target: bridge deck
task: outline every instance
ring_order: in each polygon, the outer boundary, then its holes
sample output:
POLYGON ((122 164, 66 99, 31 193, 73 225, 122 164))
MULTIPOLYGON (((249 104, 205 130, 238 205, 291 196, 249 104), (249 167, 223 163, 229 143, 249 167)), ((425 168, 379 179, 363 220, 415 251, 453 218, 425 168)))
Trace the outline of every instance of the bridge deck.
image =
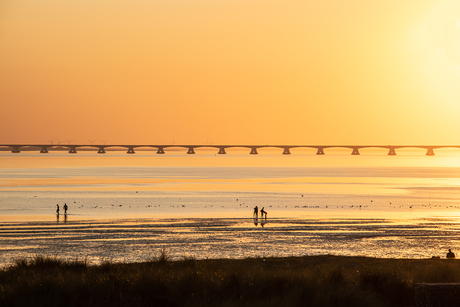
POLYGON ((109 145, 104 145, 70 144, 66 145, 62 144, 0 144, 0 148, 5 147, 11 149, 11 153, 20 153, 21 148, 36 148, 42 153, 48 153, 48 149, 56 148, 63 149, 68 149, 68 153, 77 153, 77 149, 85 148, 97 150, 97 153, 106 153, 105 149, 110 148, 127 148, 127 154, 135 154, 135 148, 149 148, 156 149, 158 154, 165 154, 165 149, 170 148, 184 148, 188 150, 186 154, 195 154, 195 149, 200 148, 215 148, 219 150, 217 154, 226 154, 226 149, 233 148, 246 148, 250 149, 250 154, 258 154, 258 149, 267 148, 278 148, 283 149, 283 154, 291 154, 290 149, 297 148, 311 148, 317 150, 316 155, 325 155, 325 149, 334 148, 345 148, 352 149, 352 155, 360 155, 359 149, 370 148, 380 148, 389 150, 388 155, 396 155, 396 149, 409 148, 418 148, 427 150, 426 155, 434 155, 434 149, 447 148, 460 148, 460 145, 234 145, 230 144, 224 145, 214 145, 210 144, 204 145, 179 145, 175 144, 171 145, 131 145, 127 144, 109 145))

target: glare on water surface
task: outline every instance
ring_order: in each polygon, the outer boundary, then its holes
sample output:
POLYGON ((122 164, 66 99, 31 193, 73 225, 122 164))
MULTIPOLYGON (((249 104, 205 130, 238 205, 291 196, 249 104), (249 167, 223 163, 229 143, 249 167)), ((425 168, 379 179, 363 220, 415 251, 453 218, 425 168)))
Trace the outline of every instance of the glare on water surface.
POLYGON ((429 257, 446 248, 455 248, 459 215, 460 153, 453 149, 435 150, 436 156, 426 156, 424 150, 397 150, 397 156, 388 156, 384 149, 362 149, 359 156, 352 156, 349 150, 329 148, 324 156, 317 156, 314 150, 291 149, 291 155, 282 155, 280 150, 260 150, 257 156, 240 149, 228 150, 226 155, 203 149, 190 156, 176 149, 159 156, 153 152, 137 151, 135 155, 112 151, 102 155, 91 152, 41 154, 30 152, 0 154, 0 198, 3 260, 7 262, 14 256, 35 254, 48 251, 70 257, 76 253, 95 259, 108 258, 138 262, 161 247, 167 247, 179 257, 185 254, 206 258, 324 254, 359 255, 390 257, 429 257), (251 220, 254 206, 268 211, 268 220, 251 220), (69 206, 69 216, 62 216, 64 202, 69 206), (61 206, 61 216, 55 217, 56 203, 61 206))

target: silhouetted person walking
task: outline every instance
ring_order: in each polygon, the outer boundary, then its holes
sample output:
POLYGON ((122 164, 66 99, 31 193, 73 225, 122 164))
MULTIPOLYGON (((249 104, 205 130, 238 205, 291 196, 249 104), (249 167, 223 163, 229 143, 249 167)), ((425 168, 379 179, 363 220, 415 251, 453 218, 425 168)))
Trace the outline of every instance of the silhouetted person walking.
POLYGON ((60 211, 59 206, 59 205, 57 204, 56 214, 59 215, 59 209, 60 211))
POLYGON ((265 218, 267 217, 267 213, 264 209, 264 207, 263 207, 260 212, 261 214, 261 218, 263 218, 265 214, 265 218))
POLYGON ((455 257, 455 255, 452 251, 451 253, 451 249, 449 249, 449 251, 446 256, 446 258, 450 259, 454 259, 455 257))
POLYGON ((258 216, 259 210, 258 212, 258 208, 257 205, 254 209, 253 217, 257 218, 258 216))
POLYGON ((67 215, 67 211, 68 207, 66 204, 66 202, 63 208, 64 208, 64 214, 67 215))

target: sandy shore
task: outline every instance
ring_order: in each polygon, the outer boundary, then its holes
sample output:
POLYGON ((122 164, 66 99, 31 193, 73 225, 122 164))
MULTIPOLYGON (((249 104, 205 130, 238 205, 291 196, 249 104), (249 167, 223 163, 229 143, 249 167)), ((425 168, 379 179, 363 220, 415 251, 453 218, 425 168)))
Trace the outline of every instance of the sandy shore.
POLYGON ((108 259, 117 262, 139 262, 150 258, 161 249, 168 249, 173 260, 181 260, 184 256, 198 259, 237 259, 266 257, 312 256, 316 255, 361 256, 380 258, 425 259, 434 256, 444 256, 449 248, 457 252, 460 248, 456 235, 460 229, 460 225, 457 219, 447 218, 408 220, 392 219, 280 219, 216 218, 140 218, 134 219, 76 220, 70 214, 66 220, 61 216, 60 220, 6 221, 0 222, 0 262, 3 266, 13 263, 15 258, 31 258, 38 254, 58 257, 64 259, 87 258, 93 263, 100 263, 108 259))

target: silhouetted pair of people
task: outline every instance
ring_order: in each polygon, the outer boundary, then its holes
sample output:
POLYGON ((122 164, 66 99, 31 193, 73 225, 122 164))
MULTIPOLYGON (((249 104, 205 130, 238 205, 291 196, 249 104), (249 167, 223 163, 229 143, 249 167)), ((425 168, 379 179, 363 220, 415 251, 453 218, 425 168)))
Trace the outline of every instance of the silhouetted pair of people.
MULTIPOLYGON (((258 211, 258 206, 254 207, 253 217, 256 218, 258 218, 259 210, 258 211)), ((260 211, 261 217, 262 219, 265 215, 265 219, 267 217, 267 213, 264 209, 264 206, 260 211)))
MULTIPOLYGON (((67 215, 68 205, 67 207, 66 202, 63 207, 64 209, 64 214, 67 215)), ((60 211, 60 209, 59 204, 55 205, 57 206, 56 209, 56 214, 59 215, 60 211)))

